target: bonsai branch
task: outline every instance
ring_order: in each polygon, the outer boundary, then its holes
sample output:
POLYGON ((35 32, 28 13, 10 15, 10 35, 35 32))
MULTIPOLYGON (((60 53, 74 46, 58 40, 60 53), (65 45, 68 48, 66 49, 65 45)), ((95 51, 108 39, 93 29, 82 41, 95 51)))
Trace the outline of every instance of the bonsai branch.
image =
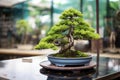
POLYGON ((68 34, 69 43, 65 45, 61 46, 61 48, 59 52, 60 53, 66 52, 66 51, 71 49, 71 48, 74 44, 73 31, 74 27, 73 29, 73 26, 71 26, 68 34))

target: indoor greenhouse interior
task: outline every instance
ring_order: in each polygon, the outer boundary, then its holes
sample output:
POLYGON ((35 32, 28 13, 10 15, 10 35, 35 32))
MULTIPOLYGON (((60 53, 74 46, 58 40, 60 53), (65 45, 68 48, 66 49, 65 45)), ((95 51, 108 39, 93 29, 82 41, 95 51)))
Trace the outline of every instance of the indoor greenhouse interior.
MULTIPOLYGON (((0 0, 0 80, 120 80, 120 4, 120 0, 0 0), (69 46, 69 53, 71 48, 73 50, 81 51, 81 53, 85 53, 93 57, 89 64, 82 65, 78 65, 80 64, 67 66, 60 65, 56 65, 49 61, 48 55, 59 52, 58 50, 62 50, 62 47, 65 48, 67 43, 72 42, 72 41, 69 37, 73 36, 73 48, 69 46), (70 29, 62 33, 59 35, 66 37, 64 38, 59 36, 60 38, 57 36, 59 32, 57 30, 61 29, 61 33, 63 25, 63 29, 68 25, 75 30, 76 26, 70 25, 68 24, 76 24, 78 28, 81 24, 83 26, 88 25, 93 29, 95 33, 99 35, 99 39, 92 39, 82 38, 81 35, 87 34, 82 30, 76 30, 77 32, 72 32, 70 36, 70 29), (53 41, 53 45, 58 46, 57 50, 49 49, 49 45, 51 41, 54 37, 54 34, 56 34, 55 38, 57 39, 53 41), (74 16, 75 20, 72 20, 72 16, 74 13, 67 13, 67 9, 69 12, 69 9, 73 9, 73 12, 76 12, 74 16), (79 20, 78 25, 74 21, 80 18, 76 15, 82 15, 82 21, 79 20), (49 44, 43 44, 41 49, 41 43, 48 39, 48 43, 49 44), (49 39, 49 34, 52 34, 52 39, 49 39), (80 31, 85 33, 76 34, 80 32, 80 31), (68 42, 63 40, 68 39, 68 42), (36 49, 36 46, 39 46, 39 48, 36 49), (54 29, 56 25, 58 28, 54 29), (83 24, 85 20, 86 24, 83 24), (57 32, 51 32, 55 30, 57 32), (65 19, 64 17, 69 17, 65 19), (67 23, 69 19, 70 21, 67 23), (75 36, 80 36, 78 37, 75 36)), ((88 28, 86 28, 86 32, 89 32, 88 28)), ((88 35, 92 36, 92 32, 91 34, 88 33, 88 35)), ((73 62, 73 58, 70 62, 71 63, 73 62)), ((66 51, 62 51, 65 53, 66 51)))

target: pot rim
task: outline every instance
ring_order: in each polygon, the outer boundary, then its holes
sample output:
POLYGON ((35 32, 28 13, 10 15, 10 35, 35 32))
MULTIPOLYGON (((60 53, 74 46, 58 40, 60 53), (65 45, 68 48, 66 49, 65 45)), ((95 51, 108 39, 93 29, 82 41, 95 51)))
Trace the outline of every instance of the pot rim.
POLYGON ((59 59, 83 59, 92 58, 92 55, 88 55, 88 57, 76 57, 72 58, 71 56, 70 58, 64 57, 55 57, 51 55, 53 54, 50 54, 46 57, 50 58, 59 59))

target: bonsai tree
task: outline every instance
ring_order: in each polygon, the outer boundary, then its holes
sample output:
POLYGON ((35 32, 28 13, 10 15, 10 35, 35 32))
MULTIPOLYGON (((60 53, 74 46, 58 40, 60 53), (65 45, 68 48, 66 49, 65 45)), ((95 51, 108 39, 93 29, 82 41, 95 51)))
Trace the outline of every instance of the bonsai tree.
POLYGON ((46 37, 41 40, 38 45, 35 46, 36 49, 45 49, 49 48, 54 49, 54 50, 58 48, 57 46, 60 46, 60 50, 59 50, 58 54, 54 54, 54 56, 67 57, 84 57, 89 55, 82 53, 84 52, 76 51, 74 48, 74 40, 83 39, 98 39, 100 37, 96 32, 95 34, 95 30, 91 27, 90 26, 89 24, 85 22, 83 18, 83 14, 77 10, 73 8, 71 8, 66 10, 61 14, 60 19, 60 21, 52 27, 46 36, 46 37))

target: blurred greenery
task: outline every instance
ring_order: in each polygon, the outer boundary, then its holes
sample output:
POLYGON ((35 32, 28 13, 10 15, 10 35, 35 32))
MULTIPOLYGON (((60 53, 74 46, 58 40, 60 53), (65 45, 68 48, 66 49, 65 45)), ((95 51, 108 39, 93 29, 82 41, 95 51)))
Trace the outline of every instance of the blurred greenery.
POLYGON ((19 20, 16 22, 17 33, 20 35, 26 33, 31 33, 32 31, 32 29, 29 24, 27 20, 23 19, 19 20))
POLYGON ((19 43, 23 44, 26 44, 28 40, 28 35, 32 33, 33 31, 27 20, 23 19, 19 20, 18 20, 16 24, 16 27, 18 36, 22 37, 21 38, 21 42, 19 43))

